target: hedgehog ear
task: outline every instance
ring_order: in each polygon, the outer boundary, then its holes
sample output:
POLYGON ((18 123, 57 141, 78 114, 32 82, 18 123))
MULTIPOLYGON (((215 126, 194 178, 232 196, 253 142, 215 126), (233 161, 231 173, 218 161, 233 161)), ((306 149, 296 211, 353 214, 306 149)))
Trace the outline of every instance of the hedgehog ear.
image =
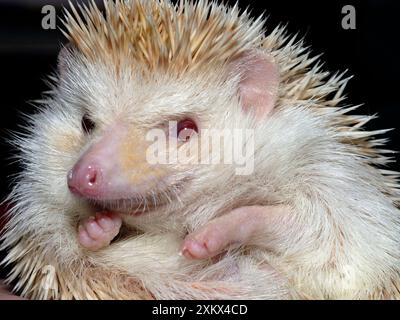
POLYGON ((238 86, 238 93, 242 107, 244 112, 249 112, 254 114, 258 120, 264 118, 273 111, 277 99, 280 77, 278 67, 273 58, 265 53, 258 51, 251 51, 241 55, 234 63, 235 72, 239 72, 241 76, 238 86))

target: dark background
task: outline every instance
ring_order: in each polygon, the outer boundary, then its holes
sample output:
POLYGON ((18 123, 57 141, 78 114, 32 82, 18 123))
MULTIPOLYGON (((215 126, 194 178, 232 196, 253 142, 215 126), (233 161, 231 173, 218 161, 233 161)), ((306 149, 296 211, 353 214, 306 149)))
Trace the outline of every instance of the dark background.
MULTIPOLYGON (((325 68, 330 71, 349 70, 349 74, 356 75, 347 88, 349 102, 355 104, 366 103, 361 109, 363 113, 372 114, 379 113, 380 118, 367 126, 369 129, 384 128, 398 128, 387 136, 391 139, 389 147, 400 151, 400 105, 398 101, 400 66, 398 53, 400 2, 394 0, 336 1, 315 1, 305 0, 299 1, 273 0, 260 2, 239 0, 241 8, 251 7, 254 17, 264 12, 269 16, 268 25, 272 29, 279 23, 288 23, 288 30, 292 33, 298 33, 305 38, 307 44, 311 46, 314 54, 324 53, 325 68), (341 10, 345 4, 355 5, 357 12, 357 30, 343 30, 341 26, 342 15, 341 10)), ((55 69, 58 50, 63 37, 59 31, 41 29, 42 12, 41 7, 45 4, 60 4, 65 1, 37 0, 16 0, 0 1, 0 74, 1 78, 0 125, 0 198, 4 199, 10 189, 10 175, 17 172, 19 168, 8 159, 14 153, 7 144, 6 139, 9 131, 15 131, 21 122, 20 114, 34 112, 29 101, 41 98, 41 93, 47 89, 43 79, 55 69)), ((398 164, 394 163, 392 169, 400 169, 398 164)), ((234 4, 235 0, 226 2, 234 4)))

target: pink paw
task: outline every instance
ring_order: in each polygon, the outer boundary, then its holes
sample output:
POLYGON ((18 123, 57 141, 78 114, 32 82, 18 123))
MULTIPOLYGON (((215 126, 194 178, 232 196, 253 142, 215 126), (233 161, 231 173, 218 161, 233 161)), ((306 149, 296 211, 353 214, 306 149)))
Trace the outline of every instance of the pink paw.
POLYGON ((101 249, 109 245, 113 239, 117 236, 120 230, 122 223, 122 219, 118 214, 114 213, 107 213, 97 213, 95 217, 92 216, 80 223, 78 230, 78 235, 79 243, 85 248, 89 250, 96 251, 101 249))
POLYGON ((215 257, 232 246, 237 246, 260 243, 263 247, 271 236, 276 234, 276 228, 273 226, 281 224, 284 218, 289 216, 290 210, 285 206, 251 206, 249 207, 241 207, 213 220, 203 227, 188 235, 184 241, 182 252, 184 256, 190 259, 206 259, 215 257))
POLYGON ((222 252, 230 243, 233 239, 221 229, 221 225, 217 223, 212 223, 204 228, 190 235, 185 239, 182 251, 182 253, 186 258, 193 259, 203 259, 212 258, 216 256, 222 252))

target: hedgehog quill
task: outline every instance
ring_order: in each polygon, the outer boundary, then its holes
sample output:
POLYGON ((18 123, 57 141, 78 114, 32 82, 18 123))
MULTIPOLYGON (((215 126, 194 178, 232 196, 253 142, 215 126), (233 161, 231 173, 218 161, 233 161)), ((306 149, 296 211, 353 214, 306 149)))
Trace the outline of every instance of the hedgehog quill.
MULTIPOLYGON (((253 19, 248 12, 209 1, 181 1, 175 5, 168 0, 150 1, 106 1, 104 14, 94 3, 66 11, 64 32, 70 43, 60 52, 57 76, 53 77, 52 91, 43 102, 38 113, 30 117, 25 131, 12 142, 18 147, 24 167, 8 200, 13 204, 2 240, 8 253, 3 263, 13 265, 7 281, 16 283, 14 290, 27 298, 52 299, 391 299, 400 298, 400 222, 398 173, 382 169, 392 154, 384 148, 385 139, 377 138, 387 130, 368 132, 362 128, 373 117, 352 115, 358 107, 345 105, 344 90, 348 80, 344 75, 325 72, 316 57, 312 57, 301 41, 291 36, 281 26, 268 32, 263 18, 253 19), (254 134, 254 173, 238 176, 233 166, 220 163, 205 165, 190 163, 150 164, 145 155, 151 143, 145 137, 152 129, 164 132, 177 149, 186 151, 205 129, 232 130, 252 130, 254 134), (176 122, 176 130, 168 130, 170 122, 176 122)), ((159 152, 170 153, 170 144, 159 152)), ((250 141, 242 139, 242 148, 250 141)), ((205 152, 215 151, 211 145, 205 152)))

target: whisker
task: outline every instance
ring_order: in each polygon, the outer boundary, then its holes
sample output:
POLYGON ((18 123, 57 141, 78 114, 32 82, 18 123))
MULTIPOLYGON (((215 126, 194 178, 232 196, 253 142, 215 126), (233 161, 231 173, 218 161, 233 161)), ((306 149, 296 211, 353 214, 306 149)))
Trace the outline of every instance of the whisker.
POLYGON ((149 190, 147 193, 133 195, 131 198, 111 200, 107 201, 95 200, 91 200, 90 203, 94 206, 106 210, 110 210, 123 213, 136 213, 145 212, 158 209, 163 205, 170 205, 178 202, 180 207, 184 207, 184 204, 180 195, 183 183, 187 182, 187 180, 181 180, 179 184, 175 184, 167 185, 165 181, 158 181, 157 178, 158 185, 156 189, 149 190))

